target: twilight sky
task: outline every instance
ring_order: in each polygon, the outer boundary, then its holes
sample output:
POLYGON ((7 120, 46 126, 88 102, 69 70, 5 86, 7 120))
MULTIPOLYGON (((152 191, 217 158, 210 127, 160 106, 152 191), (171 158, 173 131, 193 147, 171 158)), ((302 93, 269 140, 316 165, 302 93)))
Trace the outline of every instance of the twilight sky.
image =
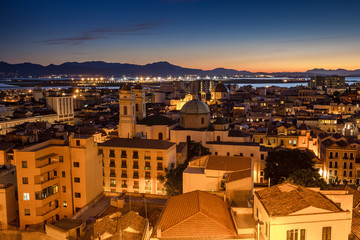
POLYGON ((0 4, 0 60, 11 63, 30 62, 46 65, 52 63, 57 64, 69 61, 87 61, 98 60, 113 62, 144 64, 159 61, 166 61, 185 67, 208 69, 220 67, 254 71, 301 71, 314 68, 336 68, 356 69, 360 68, 360 0, 299 1, 295 0, 278 1, 264 0, 109 0, 96 1, 88 0, 2 0, 0 4))

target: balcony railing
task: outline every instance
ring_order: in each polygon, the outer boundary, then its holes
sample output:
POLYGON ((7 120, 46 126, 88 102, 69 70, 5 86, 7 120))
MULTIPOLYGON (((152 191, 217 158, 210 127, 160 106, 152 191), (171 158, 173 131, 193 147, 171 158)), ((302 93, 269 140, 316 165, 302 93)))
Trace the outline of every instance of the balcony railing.
POLYGON ((110 177, 116 177, 116 174, 114 173, 110 173, 110 177))
POLYGON ((133 165, 133 169, 139 169, 139 166, 137 165, 133 165))
POLYGON ((121 165, 121 168, 127 168, 127 165, 121 165))
POLYGON ((109 166, 114 168, 115 167, 115 163, 110 163, 110 165, 109 166))
POLYGON ((163 169, 163 167, 157 167, 157 170, 162 171, 163 169))
POLYGON ((163 160, 163 157, 157 157, 157 160, 163 160))
POLYGON ((147 175, 146 174, 145 179, 151 179, 151 176, 147 175))
POLYGON ((121 158, 127 158, 127 155, 121 155, 121 158))
POLYGON ((110 187, 116 187, 116 184, 112 183, 110 183, 110 187))
POLYGON ((151 190, 151 187, 145 187, 145 190, 151 190))
POLYGON ((114 158, 115 158, 115 154, 109 154, 109 157, 114 158))

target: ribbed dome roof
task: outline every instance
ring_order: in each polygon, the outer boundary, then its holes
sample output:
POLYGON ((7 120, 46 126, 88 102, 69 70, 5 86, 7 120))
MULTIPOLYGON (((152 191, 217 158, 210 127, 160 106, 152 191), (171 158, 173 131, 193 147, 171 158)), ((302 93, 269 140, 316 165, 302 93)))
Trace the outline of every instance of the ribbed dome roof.
POLYGON ((126 84, 122 86, 121 89, 123 91, 131 91, 131 86, 127 84, 126 84))
POLYGON ((142 89, 142 85, 139 83, 137 83, 134 87, 133 89, 141 90, 142 89))
POLYGON ((206 103, 205 103, 200 100, 192 100, 188 102, 182 107, 180 113, 187 114, 206 114, 210 112, 209 108, 206 103))
POLYGON ((212 90, 212 92, 229 92, 228 88, 222 83, 218 83, 212 90))

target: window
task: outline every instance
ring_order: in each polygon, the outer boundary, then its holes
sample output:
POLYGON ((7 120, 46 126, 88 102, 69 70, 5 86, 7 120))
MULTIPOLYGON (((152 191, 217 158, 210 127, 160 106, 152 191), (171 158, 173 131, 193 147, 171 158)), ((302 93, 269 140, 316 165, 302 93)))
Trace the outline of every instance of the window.
POLYGON ((23 193, 23 200, 25 201, 30 200, 29 193, 23 193))
POLYGON ((76 140, 76 146, 80 146, 80 140, 76 140))
POLYGON ((289 144, 291 145, 292 144, 292 140, 289 140, 289 144))
POLYGON ((334 167, 331 165, 333 165, 331 160, 329 163, 329 168, 330 168, 334 167))
POLYGON ((53 173, 56 178, 57 175, 57 171, 55 170, 54 169, 53 173))
POLYGON ((138 171, 134 171, 133 177, 134 179, 138 179, 139 178, 138 171))
POLYGON ((62 186, 62 192, 65 193, 66 193, 66 186, 62 186))
POLYGON ((134 181, 133 189, 134 188, 135 189, 139 189, 139 182, 138 181, 134 181))
POLYGON ((261 160, 264 160, 264 154, 261 154, 261 160))
POLYGON ((157 170, 158 170, 162 171, 163 169, 163 167, 162 162, 158 162, 157 165, 157 170))
POLYGON ((62 171, 62 178, 66 178, 64 177, 66 176, 65 171, 62 171))
POLYGON ((254 154, 252 153, 251 152, 250 157, 254 157, 254 154))
POLYGON ((28 178, 27 177, 23 177, 22 180, 23 184, 28 184, 28 178))
POLYGON ((348 157, 347 153, 344 153, 343 159, 348 159, 348 157))
POLYGON ((134 161, 133 164, 133 169, 138 169, 139 168, 138 163, 138 161, 134 161))
POLYGON ((227 156, 230 156, 230 154, 231 153, 227 152, 227 156))
POLYGON ((127 168, 127 165, 126 160, 123 160, 121 166, 121 168, 127 168))
POLYGON ((330 152, 329 157, 329 158, 333 158, 333 152, 330 152))
POLYGON ((136 108, 136 112, 140 111, 139 110, 139 107, 137 102, 136 104, 135 107, 136 108))
POLYGON ((347 176, 347 172, 345 171, 343 171, 343 176, 346 177, 347 176))
POLYGON ((109 157, 110 157, 114 158, 115 156, 115 151, 112 149, 110 149, 109 157))
POLYGON ((67 201, 63 201, 63 207, 67 207, 67 201))
POLYGON ((305 240, 305 229, 291 229, 293 230, 288 230, 287 233, 287 238, 285 239, 290 240, 305 240))
POLYGON ((22 161, 22 168, 28 168, 27 161, 22 161))
MULTIPOLYGON (((349 171, 349 177, 352 177, 352 171, 349 171)), ((350 179, 350 181, 351 181, 351 180, 350 179)))
POLYGON ((124 106, 124 115, 127 115, 127 106, 124 106))
POLYGON ((103 153, 103 149, 99 149, 98 151, 99 155, 102 155, 103 153))
POLYGON ((145 170, 151 170, 150 162, 145 162, 145 170))
POLYGON ((343 164, 344 167, 342 168, 346 169, 347 167, 347 162, 344 162, 344 166, 343 164))
POLYGON ((122 184, 121 187, 123 188, 127 188, 127 181, 126 180, 122 180, 122 184))
POLYGON ((59 162, 63 162, 63 156, 59 156, 59 162))
POLYGON ((215 152, 215 155, 218 155, 218 152, 215 152))
POLYGON ((30 216, 30 209, 24 209, 24 212, 25 216, 30 216))
POLYGON ((75 192, 75 198, 81 198, 81 193, 75 192))
POLYGON ((133 151, 133 159, 137 159, 140 157, 138 155, 138 151, 133 151))
POLYGON ((110 177, 116 177, 116 174, 114 169, 111 169, 110 172, 110 177))
POLYGON ((115 167, 115 160, 110 160, 110 167, 115 167))
POLYGON ((123 178, 127 178, 127 171, 126 170, 122 170, 122 174, 121 177, 123 178))
POLYGON ((221 141, 220 136, 217 136, 217 141, 220 142, 221 141))
POLYGON ((350 153, 350 159, 353 160, 354 159, 353 154, 354 153, 350 153))
POLYGON ((110 179, 110 187, 116 187, 116 180, 114 179, 110 179))
POLYGON ((338 158, 338 152, 335 152, 335 158, 338 158))
POLYGON ((126 158, 127 157, 126 150, 122 150, 121 153, 121 158, 126 158))
POLYGON ((322 234, 322 240, 331 240, 331 227, 323 227, 322 234))
POLYGON ((74 177, 74 182, 79 183, 80 183, 80 178, 78 177, 74 177))
POLYGON ((163 140, 163 133, 159 133, 158 135, 158 139, 161 140, 163 140))
POLYGON ((204 124, 204 118, 201 119, 201 124, 204 124))
POLYGON ((334 165, 335 165, 334 168, 338 168, 338 162, 335 162, 334 165))
POLYGON ((79 162, 74 162, 73 165, 74 167, 79 168, 79 162))
POLYGON ((349 169, 353 169, 353 163, 351 161, 349 164, 349 169))
POLYGON ((145 179, 151 179, 151 177, 150 172, 145 172, 145 179))

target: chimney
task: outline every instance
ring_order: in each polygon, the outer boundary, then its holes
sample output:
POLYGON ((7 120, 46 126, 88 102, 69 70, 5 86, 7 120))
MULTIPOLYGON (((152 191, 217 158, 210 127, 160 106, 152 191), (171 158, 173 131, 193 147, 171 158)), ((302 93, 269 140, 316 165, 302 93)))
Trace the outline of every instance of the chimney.
POLYGON ((159 226, 157 229, 157 238, 161 238, 161 229, 159 226))

